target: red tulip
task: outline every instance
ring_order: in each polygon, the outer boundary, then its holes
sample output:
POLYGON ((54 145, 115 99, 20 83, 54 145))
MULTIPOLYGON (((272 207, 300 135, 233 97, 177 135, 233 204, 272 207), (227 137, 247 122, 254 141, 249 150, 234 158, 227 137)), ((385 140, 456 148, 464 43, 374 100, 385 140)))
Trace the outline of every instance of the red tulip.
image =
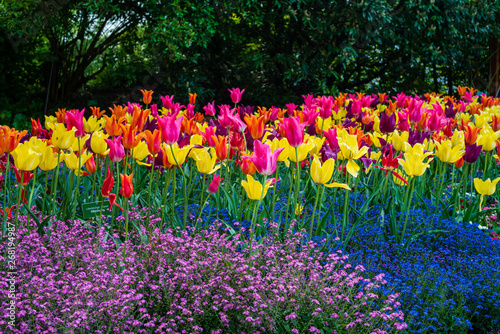
POLYGON ((213 179, 211 183, 209 184, 208 189, 210 193, 216 193, 219 187, 220 181, 223 179, 219 176, 221 175, 214 176, 216 175, 213 175, 213 179))

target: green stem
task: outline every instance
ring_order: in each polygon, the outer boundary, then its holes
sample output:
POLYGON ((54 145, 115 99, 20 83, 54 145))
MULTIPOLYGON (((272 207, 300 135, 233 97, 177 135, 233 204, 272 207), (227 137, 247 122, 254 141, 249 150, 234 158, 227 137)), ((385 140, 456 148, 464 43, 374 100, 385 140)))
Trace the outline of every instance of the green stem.
MULTIPOLYGON (((276 202, 277 183, 276 181, 273 191, 272 201, 272 205, 271 208, 273 208, 272 221, 274 224, 275 220, 275 214, 276 210, 274 210, 276 202)), ((279 175, 279 168, 280 164, 278 163, 276 168, 275 175, 275 179, 277 182, 279 175)))
POLYGON ((74 222, 76 214, 76 209, 78 202, 78 197, 80 181, 81 167, 81 154, 82 156, 81 147, 81 139, 82 138, 78 137, 78 155, 79 163, 77 179, 77 185, 75 188, 75 192, 76 194, 74 198, 73 211, 72 217, 72 221, 74 222))
POLYGON ((126 198, 124 198, 124 202, 125 220, 125 237, 124 250, 123 257, 125 258, 126 253, 126 249, 129 236, 128 229, 129 218, 128 209, 128 199, 126 198))
POLYGON ((20 209, 20 202, 21 200, 24 180, 24 173, 25 172, 21 171, 21 182, 20 186, 19 195, 17 199, 16 211, 15 230, 16 232, 17 230, 19 213, 20 209))
POLYGON ((177 220, 173 217, 175 217, 175 207, 176 189, 176 175, 177 167, 173 167, 173 183, 174 181, 173 188, 173 193, 171 201, 172 222, 172 226, 173 225, 175 220, 177 220))
POLYGON ((165 185, 163 190, 162 207, 162 219, 161 221, 163 226, 165 209, 167 194, 171 179, 171 169, 168 169, 166 173, 165 185))
POLYGON ((288 220, 289 212, 290 199, 291 199, 292 186, 293 172, 292 168, 289 169, 290 173, 290 185, 288 194, 287 199, 286 212, 285 223, 286 225, 285 232, 288 230, 289 224, 288 220))
POLYGON ((177 166, 178 166, 182 173, 183 179, 184 201, 184 205, 183 224, 183 229, 185 229, 187 220, 187 201, 188 203, 187 194, 187 182, 185 174, 182 168, 182 166, 180 166, 176 158, 172 145, 170 145, 172 155, 177 166))
POLYGON ((32 188, 30 194, 30 196, 28 202, 28 209, 32 210, 31 209, 31 206, 33 194, 34 194, 34 190, 36 186, 37 172, 38 168, 37 167, 34 171, 33 182, 32 188))
POLYGON ((155 162, 155 156, 153 155, 152 163, 151 168, 149 184, 148 195, 148 212, 147 223, 149 227, 149 223, 151 212, 151 189, 153 181, 153 177, 155 162))
POLYGON ((413 177, 411 181, 411 184, 409 188, 409 197, 408 206, 406 210, 406 215, 401 235, 400 241, 402 244, 406 230, 407 223, 409 215, 410 208, 413 195, 414 186, 415 182, 415 178, 413 177))
POLYGON ((292 209, 293 213, 293 217, 296 218, 296 213, 298 202, 298 197, 300 190, 300 165, 298 152, 298 148, 296 147, 295 146, 296 160, 296 169, 295 190, 295 197, 294 206, 292 209))
MULTIPOLYGON (((347 210, 349 203, 349 194, 347 189, 346 188, 345 194, 343 212, 342 226, 341 233, 341 241, 343 244, 344 240, 344 232, 348 222, 348 210, 347 210)), ((346 183, 349 184, 349 174, 347 174, 347 178, 346 183)))
POLYGON ((310 224, 309 229, 308 241, 312 240, 311 239, 312 234, 312 230, 314 222, 315 215, 316 209, 319 199, 319 195, 321 191, 321 185, 318 185, 318 189, 317 191, 314 205, 312 215, 310 224))
POLYGON ((488 163, 488 156, 490 152, 485 152, 485 164, 483 176, 483 180, 486 180, 487 176, 488 166, 489 168, 488 163))
POLYGON ((9 180, 10 176, 10 163, 9 154, 11 153, 6 153, 6 161, 7 159, 6 168, 4 181, 3 194, 3 220, 2 231, 3 235, 6 235, 7 231, 7 227, 6 222, 8 214, 7 212, 7 208, 9 203, 7 201, 7 189, 9 189, 9 198, 10 196, 9 180))
POLYGON ((57 166, 55 174, 55 180, 54 182, 54 177, 53 175, 52 182, 51 192, 52 194, 52 208, 51 210, 53 214, 55 210, 56 196, 57 186, 59 173, 60 165, 60 160, 61 152, 59 149, 57 160, 58 158, 57 165, 57 166))
POLYGON ((44 214, 45 208, 46 195, 48 186, 48 172, 47 170, 44 186, 44 190, 42 206, 42 215, 44 214))

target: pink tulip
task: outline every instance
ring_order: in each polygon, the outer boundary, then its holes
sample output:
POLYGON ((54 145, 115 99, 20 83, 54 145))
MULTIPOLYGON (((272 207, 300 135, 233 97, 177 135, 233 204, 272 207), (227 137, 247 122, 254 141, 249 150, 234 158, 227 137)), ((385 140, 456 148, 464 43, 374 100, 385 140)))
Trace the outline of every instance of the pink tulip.
POLYGON ((227 90, 232 94, 230 94, 232 102, 235 103, 235 104, 240 102, 241 101, 241 97, 245 89, 241 90, 241 92, 239 88, 233 88, 232 90, 230 89, 227 90))
POLYGON ((104 139, 108 145, 109 147, 109 153, 108 155, 111 161, 115 162, 119 162, 120 161, 124 158, 125 154, 124 145, 123 147, 121 139, 122 135, 118 136, 113 139, 104 139))
POLYGON ((209 183, 208 189, 210 193, 216 193, 219 187, 220 181, 223 179, 219 176, 221 175, 214 176, 216 175, 213 175, 213 179, 210 184, 209 183))
POLYGON ((254 154, 250 157, 246 157, 246 159, 250 160, 256 167, 259 173, 266 175, 270 175, 274 174, 276 170, 277 160, 279 155, 285 148, 277 148, 272 154, 270 146, 261 142, 256 140, 254 144, 254 154))
POLYGON ((293 147, 299 147, 303 143, 304 139, 304 131, 306 124, 300 124, 300 117, 290 117, 283 120, 283 124, 279 123, 279 125, 285 132, 286 137, 289 143, 293 147))
POLYGON ((183 116, 176 118, 176 116, 165 116, 157 118, 158 124, 161 132, 163 143, 164 141, 167 145, 171 145, 176 143, 180 135, 180 130, 182 122, 184 117, 183 116))
POLYGON ((216 111, 215 109, 214 100, 211 104, 209 103, 204 107, 203 108, 204 112, 205 110, 206 115, 210 116, 214 116, 216 111))
POLYGON ((172 109, 174 95, 170 96, 167 95, 163 97, 160 96, 160 98, 162 101, 163 107, 167 109, 172 109))
POLYGON ((76 129, 75 136, 78 137, 82 137, 85 133, 83 121, 83 117, 85 109, 85 108, 80 111, 79 113, 78 110, 71 111, 67 111, 66 114, 66 119, 67 129, 68 131, 72 129, 74 126, 76 129))

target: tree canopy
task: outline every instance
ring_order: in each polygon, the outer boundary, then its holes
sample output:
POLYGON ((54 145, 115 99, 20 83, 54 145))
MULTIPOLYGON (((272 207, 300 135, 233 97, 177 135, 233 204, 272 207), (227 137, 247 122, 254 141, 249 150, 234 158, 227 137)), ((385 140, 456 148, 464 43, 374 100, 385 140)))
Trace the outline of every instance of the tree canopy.
POLYGON ((138 90, 144 88, 186 99, 189 92, 198 94, 198 103, 229 101, 228 88, 237 87, 246 88, 244 103, 281 106, 289 102, 299 102, 303 94, 334 94, 338 92, 398 92, 415 93, 431 91, 453 93, 457 85, 472 86, 484 92, 495 90, 498 79, 499 4, 494 0, 355 0, 333 1, 309 0, 188 1, 70 0, 5 0, 0 6, 0 43, 4 51, 0 55, 0 123, 12 123, 18 113, 44 112, 57 107, 83 107, 89 104, 109 105, 139 99, 138 90))

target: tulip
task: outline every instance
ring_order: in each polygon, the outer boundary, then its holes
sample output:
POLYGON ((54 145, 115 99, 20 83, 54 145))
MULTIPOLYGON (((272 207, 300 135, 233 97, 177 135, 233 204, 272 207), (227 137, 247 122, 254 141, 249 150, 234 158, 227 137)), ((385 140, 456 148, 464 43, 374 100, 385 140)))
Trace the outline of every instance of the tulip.
POLYGON ((480 204, 479 208, 480 212, 482 210, 482 206, 483 196, 492 195, 495 193, 497 184, 500 180, 500 177, 491 181, 490 178, 484 181, 478 178, 474 178, 474 185, 476 190, 481 196, 480 204))
POLYGON ((122 124, 125 119, 126 118, 119 118, 118 117, 119 121, 117 121, 117 116, 113 115, 110 117, 104 115, 105 120, 106 120, 104 128, 105 128, 106 133, 110 136, 117 136, 122 134, 122 130, 118 124, 122 124))
POLYGON ((291 162, 301 162, 306 159, 310 151, 315 147, 314 143, 310 142, 308 142, 300 145, 300 146, 295 148, 291 146, 289 147, 289 151, 288 156, 291 162))
POLYGON ((177 142, 180 134, 180 129, 182 122, 184 118, 183 116, 176 118, 176 116, 165 116, 157 118, 158 125, 160 129, 163 142, 168 145, 171 145, 177 142))
POLYGON ((270 144, 271 149, 274 153, 275 149, 282 148, 285 150, 282 150, 280 154, 278 156, 277 161, 284 161, 287 165, 287 167, 289 163, 288 158, 289 160, 290 144, 289 146, 288 141, 286 138, 282 138, 278 140, 279 139, 275 138, 270 142, 266 142, 270 144))
POLYGON ((452 142, 449 140, 445 140, 440 143, 436 143, 436 155, 442 162, 449 163, 454 163, 464 156, 465 151, 459 146, 452 147, 452 142))
POLYGON ((41 152, 41 161, 39 166, 41 170, 46 171, 52 170, 57 166, 58 162, 57 155, 54 154, 52 147, 46 146, 41 152))
POLYGON ((168 161, 171 165, 175 165, 180 166, 186 161, 187 156, 189 152, 192 147, 191 145, 184 146, 183 148, 179 148, 178 144, 176 143, 167 148, 165 146, 165 152, 167 156, 168 160, 168 161))
POLYGON ((109 151, 108 155, 111 161, 116 162, 118 162, 122 160, 125 156, 125 152, 124 147, 121 142, 121 136, 119 136, 112 139, 104 139, 106 143, 107 143, 109 147, 109 151))
POLYGON ((150 153, 147 145, 146 142, 142 141, 134 148, 134 149, 132 152, 132 158, 137 161, 141 161, 145 159, 150 153))
POLYGON ((94 174, 96 172, 97 168, 96 163, 93 155, 86 161, 85 165, 87 170, 89 174, 94 174))
POLYGON ((241 184, 245 190, 248 197, 253 200, 260 200, 260 199, 265 197, 270 186, 274 183, 274 179, 267 180, 263 190, 262 184, 256 180, 250 175, 247 175, 247 180, 243 180, 242 179, 241 184))
POLYGON ((409 132, 404 132, 394 131, 390 139, 390 141, 396 150, 401 152, 405 150, 405 144, 408 143, 409 137, 409 132))
POLYGON ((33 176, 33 173, 32 173, 28 171, 19 170, 18 168, 14 167, 12 168, 14 169, 17 182, 21 184, 21 186, 26 186, 30 183, 29 182, 33 176))
POLYGON ((150 154, 154 156, 160 151, 161 143, 160 137, 161 133, 157 130, 155 129, 152 133, 150 130, 146 130, 144 133, 148 149, 150 154))
POLYGON ((104 123, 95 116, 90 116, 87 121, 84 117, 83 120, 84 126, 84 130, 88 133, 93 133, 93 132, 101 130, 103 127, 104 123))
POLYGON ((471 164, 477 161, 482 150, 482 146, 480 144, 479 146, 474 143, 471 145, 466 145, 465 149, 465 153, 463 157, 464 161, 470 164, 471 164))
POLYGON ((500 131, 495 132, 494 133, 492 129, 488 128, 484 128, 480 133, 478 136, 477 141, 477 145, 481 145, 483 150, 488 152, 494 150, 496 147, 496 143, 495 141, 500 138, 500 131))
POLYGON ((465 140, 467 144, 471 145, 475 143, 476 143, 478 137, 479 131, 482 129, 479 127, 474 127, 469 125, 465 125, 464 127, 465 131, 465 140))
POLYGON ((66 149, 70 148, 75 140, 75 137, 76 129, 72 129, 68 131, 67 131, 65 126, 61 123, 57 123, 52 129, 53 131, 51 139, 52 139, 52 143, 56 148, 61 149, 66 149))
POLYGON ((285 131, 285 136, 288 140, 290 146, 295 147, 299 147, 303 143, 304 139, 304 131, 306 124, 301 124, 299 117, 291 117, 283 120, 283 124, 281 123, 277 124, 285 131))
POLYGON ((215 145, 216 152, 217 158, 221 161, 222 161, 226 159, 228 155, 227 142, 227 137, 225 136, 217 136, 219 137, 212 136, 211 138, 213 141, 215 145))
POLYGON ((16 149, 12 151, 12 155, 14 159, 14 163, 17 168, 24 171, 31 171, 38 167, 40 163, 40 158, 42 154, 35 151, 32 145, 27 144, 22 144, 18 145, 16 149))
POLYGON ((200 173, 207 174, 212 174, 220 168, 220 165, 215 166, 217 158, 214 147, 210 149, 210 153, 208 152, 209 148, 205 148, 194 153, 196 162, 197 168, 200 173))
POLYGON ((74 128, 76 129, 75 136, 77 137, 81 137, 84 135, 85 131, 83 121, 84 109, 83 109, 79 112, 78 110, 70 111, 66 112, 66 119, 67 129, 68 131, 74 128))
POLYGON ((143 101, 146 105, 150 104, 152 100, 152 96, 153 92, 152 90, 141 90, 141 91, 143 95, 143 101))
POLYGON ((227 90, 230 92, 230 95, 232 102, 236 104, 240 102, 241 101, 241 97, 245 90, 246 89, 241 90, 241 92, 239 88, 233 88, 232 90, 230 89, 227 90))
POLYGON ((263 136, 265 128, 264 120, 264 116, 257 117, 253 115, 251 115, 245 114, 244 119, 248 127, 249 132, 253 139, 257 140, 261 138, 263 136))
POLYGON ((0 136, 2 136, 2 141, 1 139, 0 143, 2 146, 1 148, 4 153, 10 153, 14 151, 17 147, 18 146, 21 139, 27 134, 26 130, 20 132, 12 128, 12 129, 7 126, 3 126, 1 131, 0 132, 0 136))
POLYGON ((363 146, 360 150, 358 146, 357 135, 350 135, 346 134, 339 138, 339 145, 343 158, 349 160, 346 166, 347 171, 353 176, 357 177, 360 167, 353 161, 359 159, 363 156, 368 152, 368 147, 363 146))
POLYGON ((255 141, 254 152, 252 156, 246 158, 253 162, 260 174, 271 175, 276 171, 276 167, 277 161, 279 155, 285 148, 277 148, 272 154, 270 146, 259 141, 255 141))
POLYGON ((32 130, 31 132, 34 136, 38 136, 41 134, 42 128, 39 118, 36 122, 33 118, 30 118, 32 126, 32 130))
POLYGON ((92 157, 92 154, 88 152, 85 152, 81 154, 81 163, 79 158, 80 157, 76 155, 72 149, 70 149, 70 153, 63 154, 63 158, 65 162, 67 167, 75 172, 76 176, 80 172, 79 170, 87 161, 89 159, 92 157))
POLYGON ((142 134, 136 136, 137 129, 133 127, 129 124, 124 125, 120 124, 120 128, 122 129, 122 143, 125 149, 132 149, 136 147, 139 143, 141 140, 143 136, 142 134))
POLYGON ((97 154, 107 154, 108 148, 108 146, 105 140, 110 136, 107 135, 100 131, 95 131, 97 132, 92 133, 90 144, 92 151, 93 152, 97 154))
POLYGON ((126 198, 130 198, 132 196, 133 192, 133 184, 132 182, 133 178, 133 174, 127 175, 120 174, 121 185, 120 192, 121 195, 126 198))
POLYGON ((139 132, 142 131, 146 121, 148 118, 151 111, 150 109, 143 110, 139 108, 134 108, 134 112, 133 112, 131 121, 130 122, 131 127, 139 132))
POLYGON ((214 100, 211 104, 209 103, 204 107, 203 108, 204 112, 205 110, 206 115, 210 116, 214 116, 216 112, 215 107, 215 102, 214 100))
POLYGON ((90 108, 92 112, 92 116, 96 118, 97 119, 98 119, 102 116, 104 115, 105 111, 106 110, 102 111, 101 112, 100 107, 90 107, 90 108))
POLYGON ((428 152, 423 154, 423 146, 417 144, 412 147, 410 146, 404 154, 405 159, 397 159, 405 171, 407 175, 412 176, 421 176, 426 170, 429 166, 428 162, 427 164, 422 161, 432 153, 428 152))
POLYGON ((256 166, 248 159, 244 159, 238 162, 242 171, 245 175, 253 175, 257 170, 256 166))
POLYGON ((382 133, 391 133, 395 130, 396 124, 396 115, 397 114, 393 113, 390 115, 387 114, 387 112, 382 112, 380 117, 380 121, 379 128, 382 133))
POLYGON ((223 179, 219 176, 221 175, 213 175, 213 179, 209 185, 208 188, 209 192, 212 193, 212 194, 217 192, 219 187, 220 181, 223 179))

